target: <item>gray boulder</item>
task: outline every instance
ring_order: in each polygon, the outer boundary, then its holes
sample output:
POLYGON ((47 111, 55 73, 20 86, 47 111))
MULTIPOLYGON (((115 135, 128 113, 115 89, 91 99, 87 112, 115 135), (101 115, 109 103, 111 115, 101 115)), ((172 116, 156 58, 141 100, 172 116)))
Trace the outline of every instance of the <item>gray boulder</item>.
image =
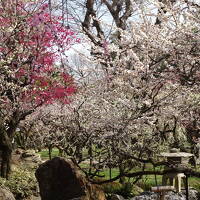
POLYGON ((0 200, 15 200, 15 199, 13 195, 9 190, 4 188, 0 188, 0 200))

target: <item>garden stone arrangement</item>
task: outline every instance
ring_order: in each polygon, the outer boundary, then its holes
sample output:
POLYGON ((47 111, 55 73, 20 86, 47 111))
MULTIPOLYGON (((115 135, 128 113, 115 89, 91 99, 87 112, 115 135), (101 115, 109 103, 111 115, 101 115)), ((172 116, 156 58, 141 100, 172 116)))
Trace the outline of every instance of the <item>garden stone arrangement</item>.
MULTIPOLYGON (((139 195, 132 198, 129 200, 157 200, 159 199, 159 195, 153 192, 144 192, 139 195)), ((184 191, 179 193, 172 192, 168 192, 165 196, 165 200, 186 200, 185 192, 184 191)), ((200 198, 199 193, 195 190, 190 190, 189 195, 189 200, 199 200, 200 198)), ((111 198, 111 200, 124 200, 126 199, 119 195, 113 195, 111 198)))

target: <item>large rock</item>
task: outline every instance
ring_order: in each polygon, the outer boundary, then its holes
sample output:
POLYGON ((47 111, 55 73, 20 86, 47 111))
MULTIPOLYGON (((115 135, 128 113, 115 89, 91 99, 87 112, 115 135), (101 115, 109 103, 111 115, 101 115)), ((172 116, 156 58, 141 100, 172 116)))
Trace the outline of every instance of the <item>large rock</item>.
POLYGON ((105 196, 102 190, 97 186, 89 184, 83 176, 74 165, 72 162, 64 159, 62 158, 56 157, 51 160, 47 161, 39 166, 39 167, 36 171, 36 177, 39 183, 41 199, 44 200, 69 200, 79 198, 77 199, 84 200, 105 200, 105 196))
POLYGON ((15 199, 13 195, 9 190, 4 188, 0 188, 0 200, 15 200, 15 199))

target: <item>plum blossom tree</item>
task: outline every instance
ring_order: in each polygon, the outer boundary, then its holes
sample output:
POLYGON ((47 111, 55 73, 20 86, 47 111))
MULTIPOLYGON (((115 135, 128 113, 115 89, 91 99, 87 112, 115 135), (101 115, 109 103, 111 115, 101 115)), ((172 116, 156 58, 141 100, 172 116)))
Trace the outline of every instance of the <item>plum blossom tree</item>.
POLYGON ((125 163, 128 158, 133 159, 138 162, 151 162, 153 157, 162 150, 166 150, 170 147, 178 147, 183 148, 182 144, 190 135, 190 131, 195 130, 199 138, 198 124, 193 122, 198 120, 199 100, 199 83, 200 79, 199 66, 200 61, 199 50, 199 42, 200 36, 199 32, 200 12, 200 7, 197 1, 149 1, 148 7, 140 6, 137 10, 141 17, 139 19, 130 18, 134 10, 135 1, 97 1, 87 0, 85 6, 85 17, 82 23, 82 28, 90 41, 92 46, 92 50, 91 54, 94 62, 100 64, 101 77, 81 89, 85 92, 77 94, 77 100, 71 105, 76 112, 68 117, 72 117, 73 121, 77 120, 74 130, 78 133, 86 138, 87 143, 83 140, 85 144, 96 144, 103 152, 110 151, 111 159, 106 159, 118 165, 125 163), (104 6, 113 18, 114 21, 112 38, 108 38, 102 27, 107 23, 100 19, 96 7, 96 2, 104 6))
POLYGON ((71 95, 75 92, 76 88, 73 79, 67 72, 66 67, 59 67, 58 63, 62 62, 63 57, 72 44, 78 42, 75 32, 68 28, 61 22, 62 18, 51 14, 49 10, 48 4, 43 1, 21 1, 10 0, 6 1, 0 1, 0 87, 0 149, 2 152, 1 176, 7 178, 10 171, 10 161, 12 149, 12 141, 14 137, 16 129, 21 121, 28 115, 32 113, 38 107, 45 104, 49 104, 55 101, 59 101, 63 103, 69 103, 71 95))

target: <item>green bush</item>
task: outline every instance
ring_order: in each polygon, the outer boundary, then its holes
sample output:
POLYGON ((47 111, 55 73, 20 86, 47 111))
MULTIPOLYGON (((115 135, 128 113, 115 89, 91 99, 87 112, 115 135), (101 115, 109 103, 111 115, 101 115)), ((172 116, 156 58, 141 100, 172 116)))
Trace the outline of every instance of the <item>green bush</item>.
POLYGON ((11 173, 9 180, 3 179, 5 178, 0 178, 0 186, 9 188, 9 189, 14 195, 16 199, 16 200, 20 200, 31 195, 35 192, 36 192, 36 179, 33 171, 31 172, 25 169, 17 168, 11 173))

